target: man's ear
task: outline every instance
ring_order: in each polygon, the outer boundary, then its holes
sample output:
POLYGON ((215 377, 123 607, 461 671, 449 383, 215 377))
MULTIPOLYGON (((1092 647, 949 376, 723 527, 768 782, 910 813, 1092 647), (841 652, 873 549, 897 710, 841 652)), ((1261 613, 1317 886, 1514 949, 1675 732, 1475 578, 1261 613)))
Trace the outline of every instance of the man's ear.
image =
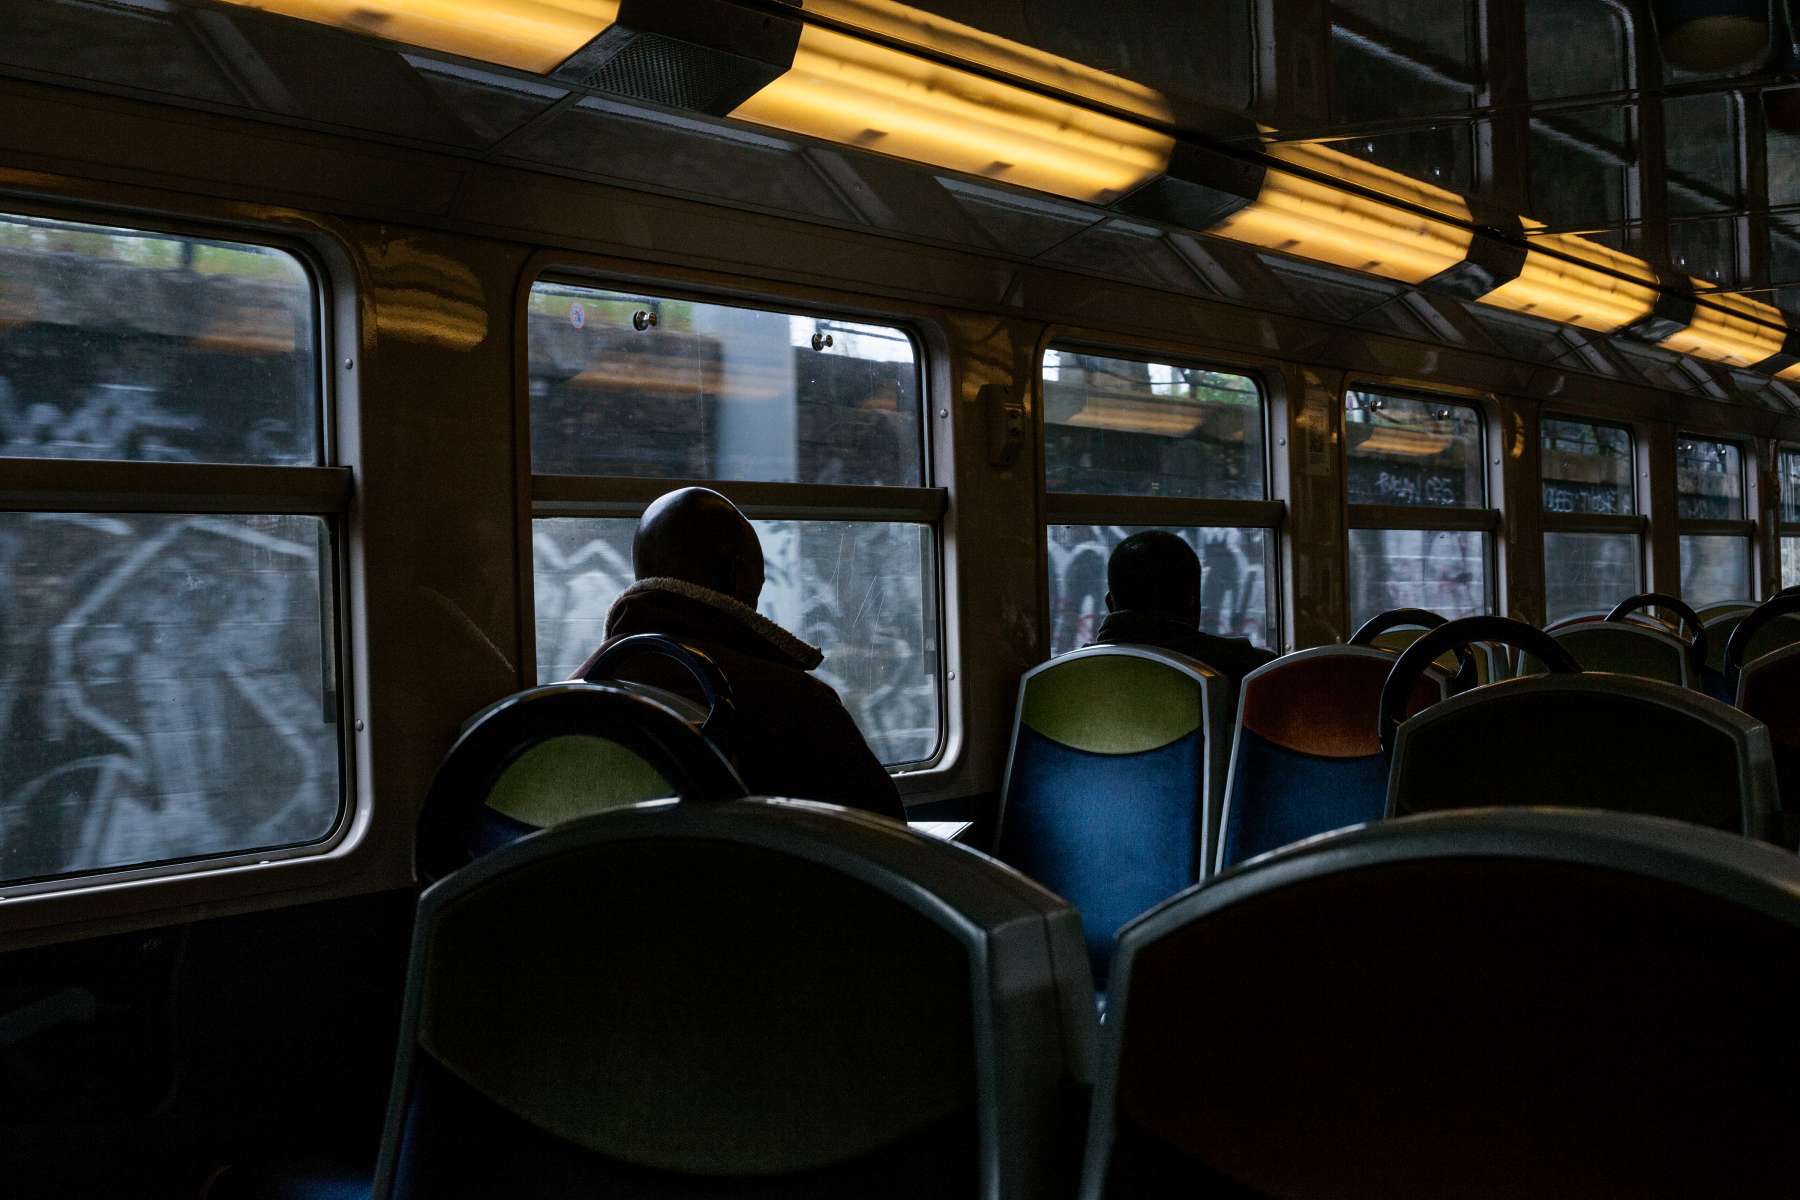
POLYGON ((1117 611, 1112 594, 1109 590, 1104 597, 1104 603, 1107 611, 1110 613, 1117 611))

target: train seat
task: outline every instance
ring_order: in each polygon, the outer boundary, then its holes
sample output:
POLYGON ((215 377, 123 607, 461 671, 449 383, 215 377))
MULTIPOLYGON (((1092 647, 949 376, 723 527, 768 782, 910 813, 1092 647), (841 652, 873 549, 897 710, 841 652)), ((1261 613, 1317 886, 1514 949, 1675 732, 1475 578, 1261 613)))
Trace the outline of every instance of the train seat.
POLYGON ((498 850, 427 890, 419 904, 394 1083, 374 1195, 382 1200, 501 1196, 778 1197, 1055 1196, 1072 1190, 1096 1028, 1078 915, 1063 901, 982 855, 865 814, 803 801, 751 799, 726 805, 641 805, 569 823, 498 850))
POLYGON ((1741 615, 1726 640, 1721 667, 1726 699, 1734 700, 1737 696, 1741 672, 1748 663, 1790 645, 1800 644, 1800 589, 1784 589, 1750 612, 1741 615))
MULTIPOLYGON (((1570 625, 1552 631, 1550 635, 1571 652, 1585 671, 1604 672, 1657 680, 1681 687, 1694 686, 1689 645, 1675 635, 1632 622, 1603 620, 1570 625)), ((1528 657, 1522 663, 1521 675, 1543 674, 1542 663, 1528 657)))
POLYGON ((1435 631, 1402 656, 1382 692, 1382 728, 1392 757, 1387 814, 1401 816, 1442 809, 1552 804, 1667 817, 1766 840, 1774 834, 1775 784, 1768 734, 1761 724, 1730 707, 1692 690, 1629 675, 1583 673, 1555 637, 1502 618, 1472 618, 1435 631), (1470 631, 1516 627, 1519 647, 1551 668, 1553 674, 1517 678, 1450 699, 1408 719, 1398 720, 1399 705, 1432 655, 1459 635, 1459 626, 1470 631))
MULTIPOLYGON (((1353 646, 1368 646, 1388 651, 1396 657, 1427 631, 1445 624, 1447 620, 1438 613, 1416 608, 1402 608, 1387 611, 1370 618, 1355 630, 1346 644, 1353 646)), ((1440 656, 1436 663, 1451 679, 1451 690, 1459 691, 1497 681, 1511 676, 1510 664, 1500 648, 1484 643, 1473 643, 1467 647, 1468 659, 1466 665, 1453 650, 1440 656)))
POLYGON ((1326 1196, 1347 1200, 1399 1197, 1789 1195, 1800 1173, 1799 1043, 1788 1036, 1800 977, 1800 860, 1773 847, 1657 819, 1561 810, 1445 812, 1348 830, 1287 849, 1260 866, 1195 888, 1127 926, 1120 938, 1081 1197, 1326 1196))
POLYGON ((1791 645, 1751 661, 1740 673, 1736 706, 1748 716, 1763 723, 1769 735, 1776 776, 1783 844, 1791 847, 1800 841, 1800 645, 1791 645))
POLYGON ((1067 653, 1034 668, 1022 677, 999 819, 998 856, 1077 905, 1083 916, 1094 975, 1103 984, 1115 932, 1125 921, 1200 879, 1217 822, 1229 750, 1229 679, 1211 668, 1169 652, 1136 646, 1102 645, 1067 653))
MULTIPOLYGON (((1243 683, 1217 863, 1219 870, 1300 839, 1352 824, 1380 819, 1385 811, 1388 773, 1377 734, 1376 718, 1382 688, 1396 659, 1391 653, 1364 647, 1318 647, 1288 655, 1249 674, 1243 683)), ((1419 712, 1444 698, 1449 680, 1435 666, 1419 679, 1410 712, 1419 712)))
POLYGON ((578 682, 544 685, 500 700, 471 719, 437 770, 420 816, 417 861, 422 880, 433 881, 490 851, 537 830, 577 817, 646 800, 676 796, 691 800, 732 799, 746 794, 741 782, 715 745, 699 732, 692 713, 650 695, 648 689, 578 682))

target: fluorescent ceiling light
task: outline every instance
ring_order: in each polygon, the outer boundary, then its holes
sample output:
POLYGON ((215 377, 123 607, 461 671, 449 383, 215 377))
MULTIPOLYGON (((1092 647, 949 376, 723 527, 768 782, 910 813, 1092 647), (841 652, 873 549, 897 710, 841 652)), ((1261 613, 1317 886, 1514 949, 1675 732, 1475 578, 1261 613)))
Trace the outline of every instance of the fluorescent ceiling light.
POLYGON ((1453 439, 1448 435, 1434 434, 1384 425, 1378 427, 1367 438, 1356 445, 1357 453, 1409 457, 1431 457, 1440 455, 1450 448, 1453 439))
POLYGON ((1532 244, 1557 251, 1560 257, 1529 249, 1519 277, 1480 297, 1478 302, 1600 332, 1615 332, 1653 313, 1657 298, 1656 275, 1644 261, 1574 235, 1561 234, 1532 238, 1532 244))
MULTIPOLYGON (((1696 306, 1694 318, 1687 326, 1659 342, 1659 346, 1679 353, 1741 367, 1749 367, 1780 352, 1785 342, 1784 316, 1779 309, 1738 294, 1723 293, 1707 296, 1696 306)), ((1695 285, 1704 286, 1703 281, 1694 280, 1695 285)))
MULTIPOLYGON (((1357 271, 1417 284, 1461 263, 1468 255, 1474 234, 1467 228, 1279 169, 1269 169, 1256 199, 1206 233, 1357 271)), ((1471 217, 1464 200, 1452 193, 1320 145, 1299 144, 1268 147, 1271 156, 1321 173, 1339 181, 1400 199, 1466 223, 1471 217)))
POLYGON ((620 0, 230 0, 236 4, 470 58, 546 74, 613 23, 620 0))
POLYGON ((1171 110, 1163 95, 1150 87, 942 17, 890 0, 805 0, 805 12, 841 22, 878 35, 1048 87, 1100 104, 1158 122, 1171 119, 1171 110))
POLYGON ((803 28, 793 67, 733 111, 734 118, 1097 204, 1106 204, 1166 171, 1174 139, 1155 130, 839 32, 810 25, 803 28))

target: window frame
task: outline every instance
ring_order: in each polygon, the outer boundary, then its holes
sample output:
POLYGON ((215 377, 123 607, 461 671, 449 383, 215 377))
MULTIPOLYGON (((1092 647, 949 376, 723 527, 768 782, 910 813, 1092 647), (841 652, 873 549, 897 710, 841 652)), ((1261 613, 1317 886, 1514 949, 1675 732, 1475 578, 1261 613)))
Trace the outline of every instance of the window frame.
POLYGON ((1279 384, 1270 379, 1279 367, 1155 343, 1049 326, 1042 332, 1032 360, 1029 384, 1037 415, 1034 424, 1040 510, 1039 526, 1041 629, 1040 658, 1049 656, 1053 630, 1049 615, 1049 570, 1045 544, 1051 526, 1064 525, 1262 529, 1267 539, 1264 585, 1272 621, 1266 633, 1268 648, 1279 653, 1284 645, 1287 619, 1282 573, 1284 558, 1282 536, 1287 504, 1276 497, 1275 420, 1279 384), (1048 486, 1047 445, 1049 434, 1043 379, 1045 353, 1053 349, 1171 366, 1220 371, 1249 379, 1258 391, 1262 432, 1263 500, 1242 500, 1051 491, 1048 486))
POLYGON ((1338 465, 1345 515, 1343 540, 1346 630, 1355 614, 1351 581, 1351 534, 1353 530, 1428 531, 1474 531, 1484 534, 1486 613, 1504 613, 1505 584, 1499 573, 1501 559, 1500 542, 1504 527, 1504 487, 1498 456, 1494 453, 1496 398, 1488 393, 1441 386, 1421 386, 1410 382, 1352 375, 1344 379, 1336 401, 1334 418, 1340 431, 1338 465), (1351 457, 1347 433, 1343 433, 1349 395, 1354 392, 1373 392, 1399 399, 1451 404, 1474 411, 1478 419, 1483 506, 1478 508, 1353 503, 1348 499, 1351 457))
POLYGON ((1775 566, 1774 574, 1779 586, 1787 586, 1781 574, 1783 545, 1788 539, 1800 540, 1800 520, 1790 521, 1785 519, 1783 506, 1791 499, 1800 510, 1800 483, 1793 483, 1793 496, 1789 495, 1790 479, 1783 471, 1784 456, 1793 455, 1800 460, 1800 443, 1777 440, 1774 445, 1774 456, 1776 493, 1774 498, 1775 566))
POLYGON ((1675 493, 1677 569, 1686 572, 1680 560, 1680 539, 1685 536, 1731 536, 1744 541, 1747 547, 1748 574, 1740 582, 1746 589, 1740 598, 1753 600, 1759 590, 1757 582, 1758 572, 1756 501, 1753 487, 1756 467, 1753 445, 1740 434, 1700 432, 1691 427, 1677 425, 1670 448, 1675 452, 1672 464, 1675 493), (1679 445, 1684 439, 1729 445, 1737 449, 1739 456, 1739 485, 1743 518, 1685 518, 1680 511, 1680 478, 1679 445))
POLYGON ((938 365, 948 356, 925 315, 854 296, 837 305, 818 293, 740 280, 695 279, 677 272, 645 273, 641 267, 542 251, 526 262, 515 304, 516 332, 515 440, 517 468, 518 604, 518 678, 521 689, 538 686, 535 577, 532 552, 534 522, 540 519, 597 517, 637 519, 657 497, 682 487, 702 485, 728 497, 749 519, 919 524, 930 528, 934 576, 928 588, 937 631, 936 675, 939 709, 937 741, 927 758, 883 765, 908 797, 910 780, 943 777, 957 765, 962 739, 957 735, 961 716, 953 654, 947 542, 950 490, 937 481, 938 365), (810 316, 878 322, 903 332, 914 348, 919 402, 919 486, 899 486, 537 473, 532 468, 529 323, 531 293, 541 283, 601 290, 640 289, 662 298, 810 316))
POLYGON ((360 681, 355 671, 360 599, 352 592, 354 470, 342 459, 338 425, 355 398, 341 394, 333 364, 339 341, 354 341, 334 281, 345 267, 328 248, 291 231, 258 223, 188 217, 161 210, 120 209, 78 197, 66 200, 0 192, 0 213, 159 236, 231 243, 280 251, 300 265, 310 289, 314 337, 312 376, 318 461, 309 465, 205 463, 103 459, 0 456, 0 512, 231 516, 295 515, 317 518, 324 527, 330 554, 321 560, 322 631, 327 634, 334 681, 338 799, 334 822, 324 837, 299 844, 126 864, 25 881, 0 881, 0 900, 38 899, 50 903, 40 919, 46 926, 57 923, 61 900, 107 894, 108 889, 157 881, 174 883, 249 868, 333 858, 348 850, 352 832, 366 823, 358 749, 360 681))

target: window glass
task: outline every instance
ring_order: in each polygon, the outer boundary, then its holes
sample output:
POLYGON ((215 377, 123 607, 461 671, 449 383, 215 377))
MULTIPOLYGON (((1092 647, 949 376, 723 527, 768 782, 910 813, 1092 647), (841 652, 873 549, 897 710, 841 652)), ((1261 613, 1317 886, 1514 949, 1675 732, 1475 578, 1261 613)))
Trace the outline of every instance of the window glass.
POLYGON ((1329 6, 1331 22, 1331 107, 1335 121, 1352 122, 1403 116, 1458 112, 1473 106, 1481 76, 1476 50, 1477 13, 1469 0, 1337 0, 1329 6))
POLYGON ((302 844, 327 837, 338 820, 341 804, 338 713, 330 597, 330 540, 324 520, 303 516, 201 516, 154 514, 6 513, 0 524, 0 880, 24 879, 302 844))
POLYGON ((1051 348, 1045 352, 1042 369, 1046 435, 1045 456, 1047 490, 1113 495, 1154 495, 1224 499, 1263 499, 1266 495, 1262 394, 1252 377, 1209 369, 1093 355, 1051 348))
POLYGON ((533 470, 539 473, 919 487, 923 480, 918 353, 911 338, 898 328, 539 281, 528 298, 529 382, 533 470))
POLYGON ((1739 447, 1733 444, 1684 436, 1677 438, 1676 454, 1679 517, 1700 519, 1744 519, 1742 455, 1739 447))
POLYGON ((1527 78, 1532 99, 1550 99, 1623 90, 1628 86, 1629 54, 1623 19, 1604 4, 1572 4, 1565 0, 1527 0, 1525 7, 1527 78))
POLYGON ((322 461, 316 301, 310 275, 295 257, 276 248, 0 214, 0 456, 308 466, 322 461))
POLYGON ((1755 595, 1751 583, 1751 542, 1749 538, 1727 535, 1697 535, 1683 534, 1680 538, 1681 592, 1683 600, 1696 609, 1712 604, 1750 599, 1755 595))
POLYGON ((1635 513, 1632 440, 1627 429, 1551 418, 1541 421, 1543 510, 1556 513, 1629 515, 1635 513))
POLYGON ((1800 524, 1800 450, 1783 449, 1779 456, 1780 521, 1785 524, 1800 524))
MULTIPOLYGON (((1258 528, 1183 527, 1170 529, 1193 547, 1200 558, 1202 574, 1201 630, 1215 635, 1247 638, 1259 646, 1270 647, 1274 625, 1270 531, 1258 528)), ((1100 525, 1053 525, 1048 528, 1049 593, 1052 625, 1051 654, 1059 654, 1089 644, 1106 615, 1107 563, 1113 549, 1127 537, 1150 527, 1100 525)))
POLYGON ((1486 506, 1480 415, 1473 407, 1442 401, 1351 390, 1346 397, 1345 431, 1349 470, 1350 503, 1436 507, 1482 508, 1486 506))
POLYGON ((1714 92, 1665 98, 1663 105, 1665 136, 1668 206, 1672 214, 1690 214, 1730 210, 1741 204, 1737 98, 1729 92, 1714 92))
POLYGON ((1353 628, 1385 610, 1416 606, 1452 619, 1489 612, 1487 534, 1477 531, 1377 529, 1353 529, 1349 531, 1349 577, 1353 628))
POLYGON ((1605 611, 1641 591, 1639 536, 1632 533, 1608 533, 1545 531, 1546 613, 1549 622, 1583 613, 1605 611))
POLYGON ((1631 107, 1608 107, 1543 111, 1530 117, 1529 144, 1532 215, 1553 227, 1609 225, 1625 220, 1635 209, 1631 202, 1637 176, 1637 156, 1631 107))
POLYGON ((1783 588, 1800 585, 1800 537, 1785 536, 1780 539, 1781 543, 1781 578, 1783 588))
MULTIPOLYGON (((889 765, 921 761, 932 756, 939 742, 941 704, 938 681, 938 606, 930 585, 938 576, 931 528, 899 523, 790 520, 754 522, 765 556, 766 581, 758 607, 760 613, 825 652, 817 676, 837 690, 878 758, 889 765)), ((630 549, 636 518, 550 518, 533 521, 533 540, 538 678, 544 682, 568 678, 603 640, 609 606, 634 579, 630 549)))

